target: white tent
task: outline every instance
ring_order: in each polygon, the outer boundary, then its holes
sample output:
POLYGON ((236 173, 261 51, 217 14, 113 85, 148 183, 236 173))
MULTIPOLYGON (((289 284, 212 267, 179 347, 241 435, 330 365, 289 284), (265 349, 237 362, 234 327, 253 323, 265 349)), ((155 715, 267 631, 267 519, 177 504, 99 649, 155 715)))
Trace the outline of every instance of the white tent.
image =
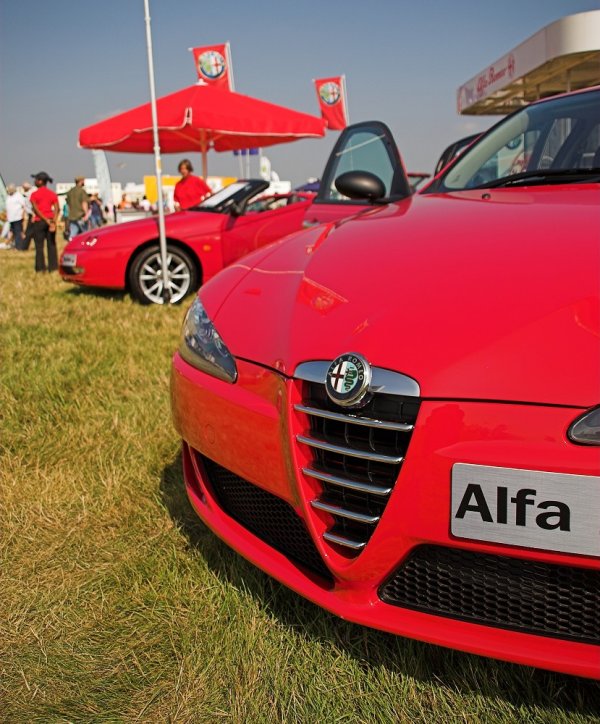
POLYGON ((600 9, 568 16, 549 24, 466 82, 457 91, 458 113, 472 115, 502 115, 507 114, 534 100, 569 91, 600 84, 600 9))

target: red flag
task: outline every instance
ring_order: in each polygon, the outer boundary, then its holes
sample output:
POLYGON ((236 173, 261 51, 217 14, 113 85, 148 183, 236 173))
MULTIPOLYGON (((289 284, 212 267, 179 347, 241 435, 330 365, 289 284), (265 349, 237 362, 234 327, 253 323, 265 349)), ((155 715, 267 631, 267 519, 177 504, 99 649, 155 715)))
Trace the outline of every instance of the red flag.
POLYGON ((192 48, 195 64, 199 79, 208 84, 221 89, 230 91, 234 90, 233 76, 229 43, 224 44, 192 48))
POLYGON ((345 76, 340 76, 314 80, 322 117, 330 130, 343 130, 348 124, 348 118, 346 94, 345 80, 345 76))

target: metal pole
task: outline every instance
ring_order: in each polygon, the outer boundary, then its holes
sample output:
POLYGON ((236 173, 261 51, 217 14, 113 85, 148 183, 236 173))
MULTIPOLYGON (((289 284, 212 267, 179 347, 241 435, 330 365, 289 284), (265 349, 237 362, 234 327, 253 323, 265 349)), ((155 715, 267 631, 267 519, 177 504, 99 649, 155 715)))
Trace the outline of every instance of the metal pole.
POLYGON ((153 61, 152 42, 149 7, 149 0, 144 0, 148 64, 153 131, 156 177, 157 181, 158 205, 159 236, 163 286, 162 295, 165 301, 171 301, 171 291, 167 263, 167 251, 162 180, 162 167, 159 138, 153 61))

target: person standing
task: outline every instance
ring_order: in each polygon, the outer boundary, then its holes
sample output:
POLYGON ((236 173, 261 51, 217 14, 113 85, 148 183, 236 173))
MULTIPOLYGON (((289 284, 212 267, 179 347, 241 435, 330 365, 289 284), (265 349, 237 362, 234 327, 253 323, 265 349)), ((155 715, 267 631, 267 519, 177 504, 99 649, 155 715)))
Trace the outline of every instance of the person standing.
POLYGON ((175 186, 174 194, 175 210, 182 210, 190 208, 197 205, 205 198, 211 195, 211 189, 202 178, 193 175, 193 168, 191 163, 188 159, 184 159, 179 163, 178 170, 182 177, 175 186))
POLYGON ((69 238, 72 239, 76 236, 88 230, 88 220, 90 216, 90 199, 84 187, 84 177, 78 175, 75 179, 75 185, 66 193, 66 201, 68 205, 69 213, 69 238))
POLYGON ((105 222, 102 206, 99 198, 97 194, 92 194, 91 198, 89 202, 90 214, 90 225, 92 229, 96 228, 100 228, 105 222))
POLYGON ((13 237, 14 248, 20 251, 24 250, 23 239, 23 225, 25 220, 26 214, 25 200, 21 193, 18 192, 14 184, 7 185, 6 211, 7 217, 13 237))
POLYGON ((41 272, 46 270, 50 272, 58 270, 56 242, 56 231, 60 210, 59 197, 51 190, 47 188, 47 184, 54 182, 47 173, 43 171, 33 175, 36 190, 32 194, 30 198, 33 210, 33 236, 35 247, 35 272, 41 272), (44 249, 46 242, 48 263, 46 267, 44 249))
POLYGON ((23 195, 25 202, 26 215, 24 219, 24 224, 23 229, 24 237, 22 246, 24 251, 29 250, 30 244, 33 237, 33 227, 32 223, 33 219, 33 210, 30 199, 33 190, 31 184, 26 181, 22 183, 23 195))

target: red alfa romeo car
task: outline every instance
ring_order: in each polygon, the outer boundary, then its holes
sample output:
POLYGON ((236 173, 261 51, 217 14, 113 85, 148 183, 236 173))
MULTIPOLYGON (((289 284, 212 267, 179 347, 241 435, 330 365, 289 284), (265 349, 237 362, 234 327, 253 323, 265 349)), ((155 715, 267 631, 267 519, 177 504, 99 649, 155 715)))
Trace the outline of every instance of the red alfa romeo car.
MULTIPOLYGON (((263 195, 269 184, 261 179, 237 182, 216 193, 197 207, 165 217, 168 252, 169 302, 177 303, 225 266, 250 251, 300 229, 314 194, 300 193, 263 195)), ((60 260, 60 273, 65 281, 87 286, 130 290, 140 303, 165 303, 157 216, 145 219, 109 226, 79 235, 66 245, 60 260)))
POLYGON ((386 126, 373 122, 350 127, 341 135, 313 207, 355 209, 353 218, 308 229, 246 256, 203 286, 187 314, 172 371, 172 410, 176 427, 183 440, 183 466, 188 496, 201 519, 234 549, 301 595, 350 621, 469 652, 592 678, 600 676, 600 88, 537 102, 506 118, 479 139, 421 193, 411 196, 395 145, 386 126))

